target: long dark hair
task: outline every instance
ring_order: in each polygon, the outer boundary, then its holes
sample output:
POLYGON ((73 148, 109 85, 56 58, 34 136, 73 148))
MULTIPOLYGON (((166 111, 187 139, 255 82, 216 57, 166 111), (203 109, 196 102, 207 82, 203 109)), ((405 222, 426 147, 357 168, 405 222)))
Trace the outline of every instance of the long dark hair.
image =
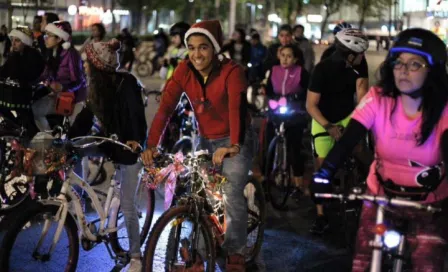
POLYGON ((89 79, 89 86, 88 95, 89 105, 91 109, 95 115, 101 122, 106 130, 109 128, 113 127, 113 118, 115 95, 118 84, 117 83, 117 72, 108 72, 100 70, 93 65, 89 60, 87 60, 89 67, 90 72, 89 79))
POLYGON ((51 49, 46 48, 47 56, 47 61, 46 59, 47 65, 48 67, 51 72, 52 76, 54 76, 57 74, 61 60, 61 54, 63 50, 61 44, 59 44, 56 50, 56 54, 57 55, 53 56, 53 50, 51 49))
MULTIPOLYGON (((428 74, 422 87, 422 101, 421 105, 422 115, 422 121, 420 134, 417 138, 417 142, 418 146, 423 145, 430 136, 440 119, 448 100, 448 76, 445 67, 439 64, 430 67, 428 74)), ((392 97, 395 101, 401 94, 395 84, 392 62, 400 55, 396 55, 386 58, 385 62, 381 65, 379 73, 379 80, 377 85, 382 88, 382 95, 392 97)), ((394 112, 396 107, 396 103, 391 111, 394 112)))
MULTIPOLYGON (((96 23, 91 26, 93 29, 93 27, 97 27, 100 34, 100 40, 103 40, 106 34, 106 30, 104 25, 101 23, 96 23)), ((93 39, 93 36, 92 37, 93 39)))

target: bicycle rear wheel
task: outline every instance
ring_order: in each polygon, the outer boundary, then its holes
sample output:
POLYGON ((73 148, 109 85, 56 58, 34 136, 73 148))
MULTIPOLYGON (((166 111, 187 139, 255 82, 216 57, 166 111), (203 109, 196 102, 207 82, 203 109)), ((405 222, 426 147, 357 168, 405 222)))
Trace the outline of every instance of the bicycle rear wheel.
MULTIPOLYGON (((140 244, 143 245, 148 235, 151 226, 155 208, 155 197, 154 190, 146 188, 146 185, 140 183, 136 199, 136 204, 138 211, 140 231, 140 244)), ((116 215, 116 221, 117 232, 113 232, 109 234, 110 242, 113 249, 115 253, 120 254, 124 253, 129 251, 129 242, 127 230, 125 223, 125 219, 120 207, 118 212, 116 215)))
POLYGON ((0 212, 9 211, 18 206, 27 199, 29 199, 30 185, 24 176, 12 178, 11 175, 13 168, 15 156, 15 153, 12 149, 12 141, 22 142, 18 134, 12 133, 0 133, 0 212))
POLYGON ((196 271, 204 271, 211 272, 215 271, 215 244, 213 238, 212 231, 205 216, 196 217, 192 212, 194 208, 188 205, 181 205, 183 206, 172 207, 160 216, 153 228, 146 244, 143 265, 143 271, 183 271, 182 269, 194 268, 201 269, 196 271), (199 240, 194 242, 193 237, 199 240))
POLYGON ((291 191, 291 178, 290 167, 286 153, 287 152, 282 141, 277 135, 270 143, 268 152, 267 156, 266 171, 265 175, 266 177, 267 186, 266 186, 268 194, 269 200, 274 208, 281 210, 286 208, 287 201, 291 191))
POLYGON ((76 271, 79 253, 79 242, 76 223, 72 217, 68 213, 64 223, 64 227, 59 240, 53 252, 49 255, 49 249, 51 245, 58 223, 54 218, 59 209, 60 205, 45 205, 38 203, 34 203, 34 206, 23 210, 18 217, 11 220, 10 225, 2 241, 2 249, 0 255, 0 271, 59 271, 72 272, 76 271), (40 238, 42 241, 38 247, 40 238), (47 230, 46 235, 42 234, 47 230))
POLYGON ((259 182, 253 178, 248 181, 249 182, 244 191, 247 200, 248 206, 248 227, 247 232, 248 234, 246 247, 244 251, 244 254, 246 258, 246 262, 249 263, 254 262, 257 256, 260 252, 263 242, 264 232, 266 220, 266 205, 263 188, 259 182))

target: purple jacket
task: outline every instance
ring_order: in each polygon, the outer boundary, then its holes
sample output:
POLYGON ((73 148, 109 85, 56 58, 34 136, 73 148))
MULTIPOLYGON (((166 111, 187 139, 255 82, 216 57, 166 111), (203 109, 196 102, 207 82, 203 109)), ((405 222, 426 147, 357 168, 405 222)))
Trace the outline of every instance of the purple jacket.
POLYGON ((75 101, 80 102, 85 101, 87 96, 87 88, 85 76, 83 70, 83 63, 80 55, 75 48, 71 48, 67 50, 62 50, 60 57, 60 61, 57 72, 55 74, 51 69, 47 62, 47 64, 43 73, 41 76, 41 81, 59 82, 63 87, 64 92, 75 92, 75 101))

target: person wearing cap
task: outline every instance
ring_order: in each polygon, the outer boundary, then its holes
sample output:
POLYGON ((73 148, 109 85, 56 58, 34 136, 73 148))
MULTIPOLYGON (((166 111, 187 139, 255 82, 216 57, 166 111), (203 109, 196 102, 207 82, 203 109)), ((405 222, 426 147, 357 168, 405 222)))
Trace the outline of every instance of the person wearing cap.
MULTIPOLYGON (((411 259, 412 271, 429 271, 440 272, 444 271, 444 262, 448 238, 448 183, 444 167, 448 162, 448 77, 446 69, 447 56, 445 43, 431 31, 413 27, 400 33, 380 69, 380 77, 376 86, 372 87, 356 108, 342 138, 338 141, 326 158, 318 172, 314 175, 313 191, 319 193, 331 192, 331 180, 337 168, 347 157, 354 147, 366 134, 369 129, 374 137, 376 155, 367 178, 367 194, 402 198, 441 207, 443 211, 437 215, 412 209, 399 209, 403 214, 386 212, 385 219, 392 221, 403 216, 407 223, 407 248, 412 249, 411 259)), ((362 209, 353 264, 353 272, 365 271, 369 268, 372 251, 368 241, 373 240, 376 214, 376 207, 372 205, 364 205, 362 209)))
MULTIPOLYGON (((4 65, 0 67, 0 79, 8 79, 16 80, 23 86, 31 92, 32 92, 31 86, 37 83, 40 76, 44 69, 45 63, 40 53, 33 47, 33 39, 32 32, 27 26, 20 26, 8 33, 12 43, 11 52, 7 60, 4 65)), ((34 119, 30 110, 16 110, 17 113, 23 124, 31 135, 38 133, 34 123, 34 119)), ((9 110, 2 110, 2 115, 10 119, 14 120, 15 118, 9 110)))
POLYGON ((72 33, 72 29, 70 23, 65 21, 58 21, 46 25, 45 43, 47 48, 51 54, 47 56, 45 69, 40 78, 51 91, 50 94, 40 99, 33 104, 33 110, 35 117, 36 124, 41 131, 45 131, 51 129, 46 116, 50 114, 54 114, 56 108, 55 103, 58 92, 70 92, 74 93, 75 99, 75 104, 73 113, 69 118, 71 125, 76 116, 82 109, 87 96, 86 81, 83 70, 81 57, 77 50, 71 45, 72 33))
MULTIPOLYGON (((127 144, 137 151, 139 145, 143 145, 146 139, 147 132, 144 103, 141 95, 142 87, 134 76, 123 69, 117 71, 119 65, 117 53, 121 45, 118 40, 114 39, 108 42, 98 42, 87 44, 83 55, 84 67, 89 83, 89 88, 87 104, 77 117, 68 134, 68 139, 89 134, 95 119, 100 128, 100 134, 109 137, 113 134, 117 135, 119 141, 127 144)), ((137 209, 135 205, 135 197, 139 181, 139 173, 143 165, 138 162, 138 155, 115 145, 102 145, 92 155, 100 153, 111 159, 114 163, 119 165, 117 177, 121 177, 121 208, 125 218, 125 223, 129 237, 129 252, 131 259, 127 272, 140 272, 142 268, 140 247, 139 218, 137 209)))
POLYGON ((247 205, 243 192, 246 185, 257 143, 256 137, 250 125, 250 118, 247 108, 245 96, 247 85, 244 69, 235 62, 219 54, 223 43, 223 34, 219 20, 197 22, 186 33, 185 40, 188 50, 188 60, 180 62, 172 77, 165 86, 159 108, 148 134, 147 148, 142 155, 143 162, 147 165, 153 165, 153 156, 156 152, 164 130, 183 92, 187 94, 192 106, 198 125, 200 135, 197 150, 206 149, 213 152, 213 161, 215 165, 223 165, 223 175, 229 180, 223 185, 224 195, 225 214, 227 225, 227 229, 223 246, 227 251, 228 255, 226 267, 226 271, 245 271, 245 259, 242 252, 246 246, 247 230, 247 205))
POLYGON ((0 67, 0 78, 10 78, 26 84, 32 84, 36 83, 45 66, 45 63, 38 51, 32 47, 33 45, 33 33, 27 26, 20 26, 10 32, 9 36, 12 42, 11 51, 8 59, 2 67, 0 67))
MULTIPOLYGON (((312 118, 311 127, 311 133, 313 136, 316 167, 318 169, 326 156, 333 146, 340 138, 342 134, 342 128, 346 127, 349 121, 356 104, 354 99, 355 93, 358 102, 368 92, 368 68, 361 63, 364 58, 364 52, 369 48, 368 39, 360 29, 345 29, 337 33, 336 38, 336 51, 328 58, 317 64, 312 74, 308 90, 306 102, 306 107, 308 112, 312 118), (327 133, 327 135, 315 136, 323 133, 327 133)), ((316 234, 322 234, 329 226, 327 218, 324 213, 323 206, 320 199, 313 199, 317 207, 317 217, 309 232, 316 234)), ((363 162, 368 165, 371 162, 363 162)), ((364 157, 357 156, 358 159, 364 157)))

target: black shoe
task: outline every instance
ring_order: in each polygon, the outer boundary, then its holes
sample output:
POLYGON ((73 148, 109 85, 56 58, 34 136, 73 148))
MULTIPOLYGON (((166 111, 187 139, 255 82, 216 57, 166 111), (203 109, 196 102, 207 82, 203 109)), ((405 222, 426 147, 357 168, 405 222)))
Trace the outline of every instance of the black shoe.
POLYGON ((316 218, 310 230, 311 233, 320 235, 324 233, 329 227, 329 225, 327 217, 321 215, 316 218))

